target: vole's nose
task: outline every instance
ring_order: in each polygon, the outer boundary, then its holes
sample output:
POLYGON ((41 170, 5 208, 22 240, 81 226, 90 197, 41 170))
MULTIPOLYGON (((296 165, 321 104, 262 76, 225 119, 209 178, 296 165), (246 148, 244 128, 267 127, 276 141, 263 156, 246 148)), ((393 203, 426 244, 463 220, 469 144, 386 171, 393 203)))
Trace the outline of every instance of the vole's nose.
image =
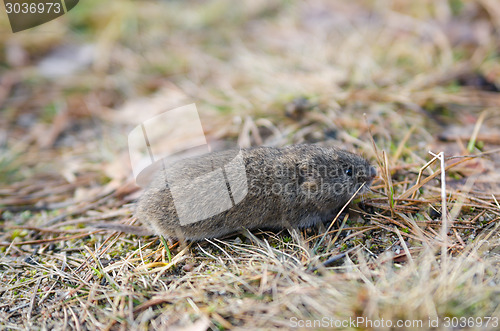
POLYGON ((373 179, 377 174, 377 173, 376 169, 372 166, 369 167, 368 175, 370 179, 373 179))

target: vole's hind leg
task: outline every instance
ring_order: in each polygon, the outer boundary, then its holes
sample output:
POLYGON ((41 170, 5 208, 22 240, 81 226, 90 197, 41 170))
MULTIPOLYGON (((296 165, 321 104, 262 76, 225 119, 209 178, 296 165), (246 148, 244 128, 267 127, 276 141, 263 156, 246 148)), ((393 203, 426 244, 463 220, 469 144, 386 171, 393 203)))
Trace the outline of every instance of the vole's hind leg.
POLYGON ((159 235, 159 239, 163 242, 163 239, 169 247, 172 247, 173 246, 175 242, 174 242, 173 238, 172 238, 168 236, 163 235, 159 235))
MULTIPOLYGON (((184 232, 183 232, 179 229, 175 229, 175 236, 177 239, 179 243, 179 246, 181 250, 187 247, 189 243, 189 241, 193 241, 195 239, 193 238, 187 238, 184 232)), ((172 238, 169 238, 169 244, 170 246, 173 245, 173 242, 172 238)), ((195 241, 197 241, 196 238, 195 241)))

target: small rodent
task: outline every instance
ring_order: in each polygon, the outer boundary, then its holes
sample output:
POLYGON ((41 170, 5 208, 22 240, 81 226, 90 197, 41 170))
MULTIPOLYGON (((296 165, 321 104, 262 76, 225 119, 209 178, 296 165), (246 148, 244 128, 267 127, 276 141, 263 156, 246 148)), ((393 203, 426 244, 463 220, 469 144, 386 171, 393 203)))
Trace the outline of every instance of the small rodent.
POLYGON ((242 229, 269 228, 300 228, 309 227, 323 221, 331 221, 337 212, 364 183, 363 191, 368 188, 376 173, 375 169, 361 156, 337 148, 312 145, 294 145, 282 148, 260 147, 231 151, 215 152, 169 165, 157 173, 137 204, 136 215, 142 223, 149 226, 157 235, 186 240, 199 240, 206 238, 219 237, 242 229), (181 222, 180 214, 192 216, 196 221, 192 223, 181 222), (215 181, 211 175, 215 173, 225 180, 215 181), (216 192, 230 192, 223 196, 218 197, 216 192), (193 199, 190 192, 197 192, 198 198, 193 199), (231 203, 227 209, 228 195, 231 203), (203 219, 202 215, 213 215, 203 219), (172 174, 177 178, 172 182, 172 174))

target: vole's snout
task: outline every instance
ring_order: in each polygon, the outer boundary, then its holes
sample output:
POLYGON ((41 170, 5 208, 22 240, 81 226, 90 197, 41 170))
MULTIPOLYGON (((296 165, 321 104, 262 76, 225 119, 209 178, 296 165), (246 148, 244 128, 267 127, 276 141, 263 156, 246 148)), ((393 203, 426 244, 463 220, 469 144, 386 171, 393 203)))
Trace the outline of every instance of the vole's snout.
POLYGON ((375 168, 376 167, 370 166, 369 167, 368 174, 368 178, 370 181, 374 179, 377 174, 377 172, 375 168))
POLYGON ((369 187, 376 176, 377 174, 377 172, 376 168, 370 165, 367 165, 363 170, 362 174, 359 178, 358 176, 358 183, 365 183, 365 187, 369 187))

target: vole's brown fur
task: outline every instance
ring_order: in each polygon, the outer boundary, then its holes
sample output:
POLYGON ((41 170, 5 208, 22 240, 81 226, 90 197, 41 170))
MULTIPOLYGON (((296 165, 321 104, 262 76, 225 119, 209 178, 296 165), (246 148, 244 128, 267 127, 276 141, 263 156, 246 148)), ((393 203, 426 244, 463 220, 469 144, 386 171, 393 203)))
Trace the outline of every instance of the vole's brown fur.
MULTIPOLYGON (((362 157, 336 148, 311 145, 295 145, 283 148, 260 147, 240 150, 246 172, 237 185, 233 185, 236 181, 230 181, 232 186, 228 186, 234 195, 246 185, 248 189, 246 196, 232 207, 208 218, 184 225, 179 222, 176 206, 191 210, 195 215, 213 206, 213 193, 208 190, 201 199, 190 205, 178 205, 184 203, 181 198, 174 202, 165 171, 160 171, 153 180, 138 202, 136 214, 140 221, 150 226, 157 235, 187 240, 199 240, 205 238, 217 237, 243 229, 268 228, 299 228, 312 226, 322 221, 331 220, 335 212, 345 204, 362 184, 367 188, 375 175, 375 169, 362 157)), ((203 175, 224 166, 226 179, 236 172, 230 162, 239 151, 225 151, 212 153, 184 162, 181 166, 177 165, 179 178, 188 180, 183 182, 186 190, 202 189, 199 179, 203 175)), ((214 185, 227 185, 223 183, 214 185)))

